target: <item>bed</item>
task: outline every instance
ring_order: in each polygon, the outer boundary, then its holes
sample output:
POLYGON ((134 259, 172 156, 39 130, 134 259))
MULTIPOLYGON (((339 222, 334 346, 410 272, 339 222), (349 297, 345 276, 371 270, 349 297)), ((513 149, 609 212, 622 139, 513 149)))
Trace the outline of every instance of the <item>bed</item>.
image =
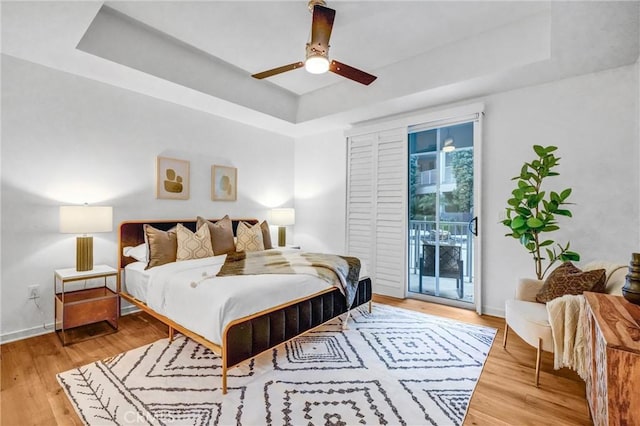
MULTIPOLYGON (((361 274, 353 300, 350 307, 340 289, 304 275, 290 275, 215 277, 227 256, 215 256, 210 258, 175 262, 145 270, 146 264, 124 254, 124 247, 135 247, 145 243, 144 225, 148 224, 159 230, 168 230, 179 223, 192 231, 196 231, 196 220, 164 220, 126 221, 120 224, 118 240, 118 275, 117 290, 121 297, 167 325, 170 342, 176 330, 221 356, 221 390, 226 395, 228 369, 263 352, 281 344, 357 307, 367 303, 371 310, 371 280, 361 274), (187 311, 200 313, 190 317, 187 311), (221 296, 223 290, 232 294, 221 296)), ((259 222, 255 219, 232 219, 234 235, 240 221, 253 225, 259 222)))

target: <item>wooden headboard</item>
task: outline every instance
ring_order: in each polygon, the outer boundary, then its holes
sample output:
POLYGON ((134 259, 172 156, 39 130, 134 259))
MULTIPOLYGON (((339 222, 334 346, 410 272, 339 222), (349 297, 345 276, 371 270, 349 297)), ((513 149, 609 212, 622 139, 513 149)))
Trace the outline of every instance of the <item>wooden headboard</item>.
MULTIPOLYGON (((154 219, 152 220, 144 220, 124 221, 119 225, 118 238, 118 269, 124 268, 129 263, 135 262, 135 259, 123 255, 123 247, 134 247, 145 242, 144 229, 144 224, 148 224, 158 229, 166 231, 180 223, 192 231, 196 232, 196 220, 192 219, 154 219)), ((260 222, 256 219, 232 219, 233 229, 234 236, 236 233, 237 227, 240 221, 253 225, 260 222)), ((210 219, 211 222, 215 222, 221 219, 210 219)))

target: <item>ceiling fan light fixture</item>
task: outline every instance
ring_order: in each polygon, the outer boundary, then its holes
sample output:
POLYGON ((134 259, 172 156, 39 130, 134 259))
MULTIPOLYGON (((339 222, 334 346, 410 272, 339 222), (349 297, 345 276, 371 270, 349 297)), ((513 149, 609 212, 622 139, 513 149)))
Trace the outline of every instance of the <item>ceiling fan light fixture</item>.
POLYGON ((329 69, 329 61, 325 56, 321 55, 312 55, 307 58, 305 62, 305 69, 310 73, 315 74, 319 74, 326 73, 329 69))
POLYGON ((252 75, 253 78, 262 79, 300 68, 304 65, 306 70, 310 73, 317 74, 321 74, 329 71, 338 75, 349 79, 364 85, 370 85, 377 77, 361 70, 339 62, 335 60, 329 60, 329 43, 334 21, 336 10, 325 7, 325 0, 309 0, 308 6, 312 14, 312 19, 311 32, 309 40, 306 44, 306 53, 304 62, 300 61, 261 72, 252 75))
POLYGON ((454 144, 454 141, 452 137, 447 137, 449 138, 445 139, 442 151, 446 153, 453 152, 456 148, 454 144))
POLYGON ((450 135, 450 128, 447 128, 447 133, 445 138, 443 142, 442 151, 446 153, 452 152, 456 149, 453 136, 450 135))

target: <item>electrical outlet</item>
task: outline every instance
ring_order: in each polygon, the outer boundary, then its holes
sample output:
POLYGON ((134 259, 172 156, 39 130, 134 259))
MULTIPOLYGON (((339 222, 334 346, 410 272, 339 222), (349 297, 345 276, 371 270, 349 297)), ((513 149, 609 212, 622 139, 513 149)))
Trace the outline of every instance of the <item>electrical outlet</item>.
POLYGON ((28 286, 28 299, 36 299, 40 297, 40 286, 36 284, 34 285, 28 286))

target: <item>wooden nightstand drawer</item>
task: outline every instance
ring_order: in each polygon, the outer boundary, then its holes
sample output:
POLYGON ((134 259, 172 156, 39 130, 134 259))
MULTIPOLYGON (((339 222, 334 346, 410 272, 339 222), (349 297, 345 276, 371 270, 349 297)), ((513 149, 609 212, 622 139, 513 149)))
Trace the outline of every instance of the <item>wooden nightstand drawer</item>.
POLYGON ((58 312, 63 312, 63 316, 62 320, 65 329, 93 323, 105 320, 109 322, 114 328, 117 328, 118 309, 118 295, 106 287, 101 287, 65 293, 63 303, 63 295, 60 293, 56 295, 57 301, 59 307, 58 312))
MULTIPOLYGON (((60 282, 61 291, 55 291, 55 329, 63 344, 67 344, 69 330, 77 327, 104 322, 110 325, 109 332, 117 332, 120 303, 118 294, 109 288, 108 278, 114 279, 118 273, 115 269, 104 265, 97 265, 92 271, 76 271, 72 269, 63 269, 55 271, 55 289, 60 282), (87 281, 96 279, 103 280, 103 285, 99 287, 94 287, 71 291, 65 291, 65 285, 83 280, 87 286, 87 281)), ((89 337, 94 337, 93 333, 89 337)))

